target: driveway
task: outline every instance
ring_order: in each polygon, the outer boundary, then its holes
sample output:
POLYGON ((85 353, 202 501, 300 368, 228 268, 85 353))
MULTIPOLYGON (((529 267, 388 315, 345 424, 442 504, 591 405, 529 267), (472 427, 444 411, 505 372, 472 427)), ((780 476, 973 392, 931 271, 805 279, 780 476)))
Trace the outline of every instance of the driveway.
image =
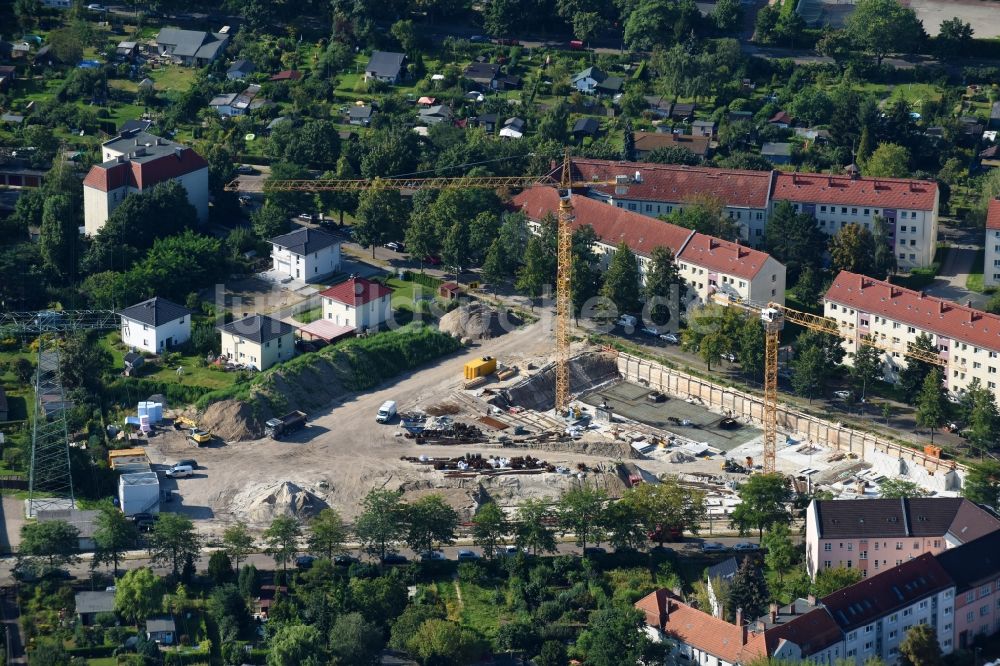
MULTIPOLYGON (((952 244, 946 255, 936 280, 924 290, 929 295, 978 308, 984 307, 989 298, 987 295, 969 291, 966 286, 967 280, 974 267, 977 253, 981 248, 973 234, 965 230, 949 230, 948 237, 952 244)), ((942 238, 947 235, 942 232, 942 238)))

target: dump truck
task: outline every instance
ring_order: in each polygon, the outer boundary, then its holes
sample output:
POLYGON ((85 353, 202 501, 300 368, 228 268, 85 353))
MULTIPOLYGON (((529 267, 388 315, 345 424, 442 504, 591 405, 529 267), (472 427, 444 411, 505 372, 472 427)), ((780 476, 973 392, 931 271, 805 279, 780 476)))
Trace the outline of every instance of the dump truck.
POLYGON ((305 425, 307 416, 304 412, 296 410, 289 413, 279 418, 272 418, 265 422, 265 434, 273 439, 278 439, 283 435, 297 430, 305 425))
POLYGON ((195 427, 189 431, 188 437, 188 441, 192 444, 199 447, 208 445, 214 440, 213 435, 209 432, 199 428, 195 427))

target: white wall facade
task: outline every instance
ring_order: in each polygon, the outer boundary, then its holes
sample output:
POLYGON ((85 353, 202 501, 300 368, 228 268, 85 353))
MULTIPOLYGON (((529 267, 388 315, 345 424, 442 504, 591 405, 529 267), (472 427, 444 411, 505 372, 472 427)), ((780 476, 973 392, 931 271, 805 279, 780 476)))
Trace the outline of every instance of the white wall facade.
POLYGON ((905 638, 910 627, 920 624, 929 624, 935 628, 939 644, 943 654, 950 654, 954 649, 954 586, 940 592, 930 595, 892 613, 881 617, 869 624, 847 632, 845 636, 845 656, 860 666, 869 658, 878 657, 890 666, 900 663, 899 645, 905 638))
POLYGON ((386 295, 357 307, 329 298, 323 297, 323 317, 337 325, 344 326, 351 326, 359 330, 378 327, 389 319, 391 315, 391 295, 386 295))
POLYGON ((995 286, 1000 285, 1000 229, 986 229, 985 236, 984 274, 984 286, 995 286))
POLYGON ((676 260, 681 276, 689 286, 688 297, 697 304, 704 304, 712 293, 718 292, 759 303, 775 302, 785 304, 786 272, 783 266, 770 256, 763 266, 754 277, 750 279, 720 271, 716 271, 682 259, 676 260))
POLYGON ((308 282, 316 281, 339 270, 341 266, 341 250, 340 243, 335 243, 316 252, 303 255, 296 254, 285 248, 272 243, 272 268, 277 272, 293 279, 308 282))
MULTIPOLYGON (((738 225, 741 240, 746 244, 756 247, 763 245, 764 241, 764 231, 769 212, 767 208, 755 208, 732 206, 726 206, 723 213, 738 225)), ((614 206, 655 218, 682 211, 686 204, 681 201, 654 201, 630 199, 626 197, 606 196, 590 191, 588 197, 608 203, 614 206)))
POLYGON ((191 325, 190 316, 187 315, 155 327, 124 317, 121 322, 121 334, 122 342, 132 348, 158 354, 172 347, 182 344, 191 338, 191 325))
POLYGON ((262 371, 267 369, 278 363, 291 359, 294 355, 294 333, 291 332, 260 344, 226 331, 221 331, 221 353, 239 364, 251 366, 262 371))
MULTIPOLYGON (((88 236, 96 235, 106 222, 110 215, 129 193, 140 193, 144 190, 126 186, 106 192, 84 185, 84 196, 85 232, 88 236)), ((208 168, 206 167, 175 178, 185 188, 188 202, 195 208, 199 222, 204 223, 208 218, 208 168)))

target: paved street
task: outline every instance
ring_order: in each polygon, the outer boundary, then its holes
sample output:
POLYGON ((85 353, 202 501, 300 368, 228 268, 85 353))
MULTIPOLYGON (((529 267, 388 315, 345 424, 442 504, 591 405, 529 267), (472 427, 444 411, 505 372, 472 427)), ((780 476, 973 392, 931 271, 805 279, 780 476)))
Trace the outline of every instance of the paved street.
POLYGON ((989 299, 988 295, 969 291, 966 287, 968 276, 972 271, 978 250, 982 245, 982 231, 942 227, 939 240, 948 241, 951 246, 940 269, 936 280, 923 291, 929 295, 978 308, 982 308, 989 299))

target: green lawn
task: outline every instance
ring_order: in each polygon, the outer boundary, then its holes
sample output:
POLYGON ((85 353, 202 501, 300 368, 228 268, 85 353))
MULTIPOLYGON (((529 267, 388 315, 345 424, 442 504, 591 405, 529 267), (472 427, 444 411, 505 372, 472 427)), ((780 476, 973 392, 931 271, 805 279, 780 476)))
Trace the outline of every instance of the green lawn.
MULTIPOLYGON (((913 84, 904 84, 896 86, 889 97, 890 101, 905 100, 913 107, 917 107, 924 101, 932 100, 937 101, 942 97, 942 91, 936 86, 931 84, 915 83, 913 84)), ((919 111, 919 107, 914 109, 919 111)))
POLYGON ((414 282, 400 280, 397 278, 390 278, 386 282, 394 291, 391 299, 392 309, 399 309, 412 310, 415 302, 415 298, 433 299, 436 298, 436 291, 432 288, 421 285, 414 282))
MULTIPOLYGON (((140 378, 175 383, 187 386, 194 386, 212 389, 219 389, 228 387, 236 382, 236 373, 217 370, 210 367, 199 367, 200 357, 194 356, 182 356, 176 361, 171 363, 169 367, 158 365, 155 371, 140 374, 140 378), (183 367, 183 374, 177 375, 177 367, 183 367)), ((101 343, 112 355, 114 368, 122 368, 125 351, 112 344, 112 336, 118 336, 117 332, 112 332, 101 338, 101 343)))
POLYGON ((149 77, 155 82, 155 90, 159 93, 170 92, 181 93, 188 90, 191 86, 196 76, 196 69, 177 65, 167 65, 159 68, 151 72, 149 77))
POLYGON ((304 311, 294 316, 296 320, 304 324, 307 324, 322 318, 322 306, 317 306, 317 307, 304 311))
POLYGON ((966 284, 966 289, 982 294, 985 290, 984 281, 984 249, 978 249, 969 275, 966 284))

